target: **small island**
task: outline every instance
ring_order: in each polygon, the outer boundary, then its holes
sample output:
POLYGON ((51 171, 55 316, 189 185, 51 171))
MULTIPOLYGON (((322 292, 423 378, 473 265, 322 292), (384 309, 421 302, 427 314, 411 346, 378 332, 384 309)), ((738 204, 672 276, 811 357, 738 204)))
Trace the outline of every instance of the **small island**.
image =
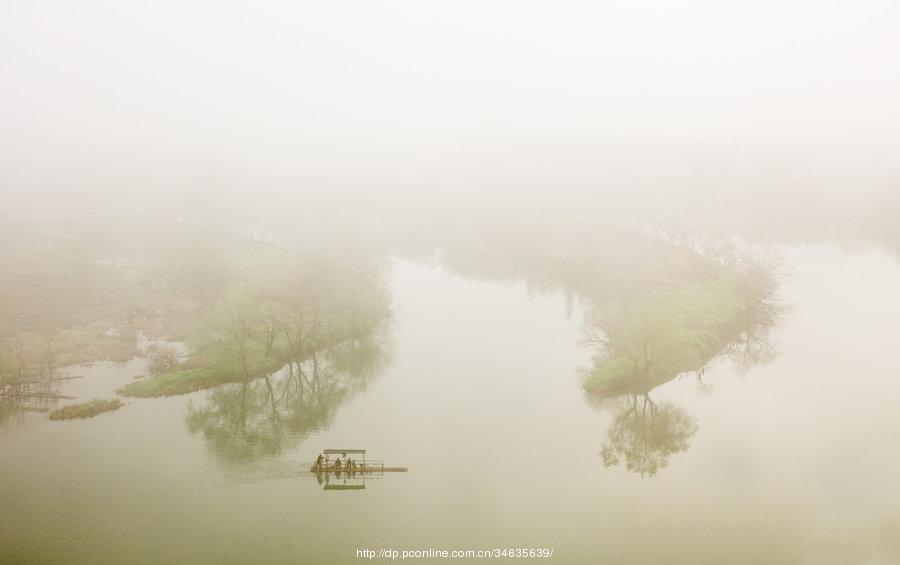
POLYGON ((65 406, 50 412, 49 417, 52 420, 62 420, 90 418, 103 413, 117 410, 124 405, 119 399, 96 399, 85 403, 76 404, 65 406))

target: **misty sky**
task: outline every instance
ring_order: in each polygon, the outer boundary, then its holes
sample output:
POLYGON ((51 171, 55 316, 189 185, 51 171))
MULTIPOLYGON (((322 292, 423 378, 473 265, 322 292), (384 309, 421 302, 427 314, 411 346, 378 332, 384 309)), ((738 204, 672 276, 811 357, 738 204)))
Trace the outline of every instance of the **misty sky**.
POLYGON ((893 155, 900 144, 900 8, 896 2, 692 2, 380 1, 308 2, 150 1, 145 2, 5 0, 0 7, 0 187, 12 190, 151 191, 269 188, 425 189, 594 187, 621 180, 621 174, 665 179, 715 170, 709 184, 766 184, 773 176, 815 184, 818 167, 842 186, 881 190, 895 184, 900 168, 893 155))

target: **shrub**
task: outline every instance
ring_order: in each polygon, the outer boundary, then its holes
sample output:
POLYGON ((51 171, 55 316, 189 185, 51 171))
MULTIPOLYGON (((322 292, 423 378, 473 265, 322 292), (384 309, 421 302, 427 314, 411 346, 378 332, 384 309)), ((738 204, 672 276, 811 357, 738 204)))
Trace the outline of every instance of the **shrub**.
POLYGON ((79 419, 93 417, 102 413, 116 410, 124 405, 119 399, 106 400, 96 399, 85 403, 70 405, 54 410, 49 415, 49 419, 54 420, 79 419))
POLYGON ((151 375, 159 375, 171 371, 178 365, 179 359, 178 353, 174 348, 163 346, 158 346, 150 353, 147 365, 147 368, 151 375))

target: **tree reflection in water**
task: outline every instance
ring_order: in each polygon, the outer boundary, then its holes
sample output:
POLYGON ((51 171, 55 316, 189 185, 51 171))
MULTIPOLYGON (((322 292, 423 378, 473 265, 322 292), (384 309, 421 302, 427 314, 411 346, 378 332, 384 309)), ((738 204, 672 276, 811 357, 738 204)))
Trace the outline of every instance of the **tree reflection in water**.
POLYGON ((716 255, 710 278, 704 281, 665 286, 618 302, 607 302, 592 306, 592 315, 588 319, 588 342, 599 349, 593 367, 586 372, 584 386, 590 402, 611 412, 612 418, 600 451, 604 466, 608 467, 624 463, 626 470, 651 477, 667 465, 671 455, 684 451, 699 427, 695 419, 684 409, 669 402, 656 402, 650 398, 651 391, 683 374, 695 374, 700 385, 707 367, 717 359, 730 358, 739 374, 744 374, 753 366, 773 359, 777 351, 768 336, 782 317, 784 308, 779 299, 779 261, 770 255, 750 256, 716 255))
POLYGON ((328 428, 338 408, 351 397, 363 390, 370 381, 378 376, 386 363, 386 350, 382 336, 374 335, 366 338, 344 342, 315 352, 307 360, 290 363, 275 375, 241 383, 224 385, 212 391, 202 406, 190 405, 185 420, 188 430, 203 437, 210 451, 220 460, 229 463, 245 463, 276 456, 298 445, 310 434, 328 428))
POLYGON ((592 366, 583 372, 583 387, 589 403, 612 412, 613 418, 602 447, 602 458, 607 467, 624 462, 626 468, 646 476, 655 474, 666 465, 671 455, 684 451, 699 426, 683 408, 649 398, 652 391, 682 375, 695 374, 701 386, 706 369, 715 359, 730 358, 741 375, 754 366, 771 360, 778 354, 769 336, 786 312, 779 296, 781 281, 781 257, 769 249, 750 249, 731 239, 673 232, 655 233, 650 230, 596 223, 565 222, 546 224, 515 225, 488 221, 479 227, 445 233, 438 243, 442 265, 456 274, 504 282, 524 281, 530 293, 562 293, 569 313, 580 305, 585 312, 585 345, 595 350, 592 366))
POLYGON ((652 476, 667 465, 669 456, 686 450, 689 445, 688 441, 698 429, 697 421, 685 409, 670 402, 655 403, 648 395, 630 394, 607 400, 604 407, 612 412, 612 420, 601 449, 603 464, 608 467, 624 463, 626 470, 645 476, 652 476))

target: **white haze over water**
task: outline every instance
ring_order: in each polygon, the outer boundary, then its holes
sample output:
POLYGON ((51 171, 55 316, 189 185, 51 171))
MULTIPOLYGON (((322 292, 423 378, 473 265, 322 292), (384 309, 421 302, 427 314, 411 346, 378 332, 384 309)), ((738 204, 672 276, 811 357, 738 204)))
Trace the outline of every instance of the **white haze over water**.
POLYGON ((900 563, 900 380, 900 182, 900 1, 451 0, 237 1, 229 0, 0 0, 0 561, 302 562, 350 563, 358 547, 553 547, 559 563, 900 563), (306 472, 322 448, 355 446, 411 471, 335 497, 306 472), (125 395, 172 397, 132 398, 120 410, 77 422, 50 421, 49 409, 125 395), (42 376, 72 369, 58 397, 42 376))
POLYGON ((522 192, 555 195, 565 192, 705 190, 889 190, 896 186, 900 165, 895 156, 900 140, 900 5, 892 1, 842 2, 801 1, 727 2, 352 1, 340 2, 86 1, 81 2, 6 0, 0 8, 0 189, 24 200, 75 193, 74 200, 177 195, 186 201, 324 191, 432 193, 522 192))

